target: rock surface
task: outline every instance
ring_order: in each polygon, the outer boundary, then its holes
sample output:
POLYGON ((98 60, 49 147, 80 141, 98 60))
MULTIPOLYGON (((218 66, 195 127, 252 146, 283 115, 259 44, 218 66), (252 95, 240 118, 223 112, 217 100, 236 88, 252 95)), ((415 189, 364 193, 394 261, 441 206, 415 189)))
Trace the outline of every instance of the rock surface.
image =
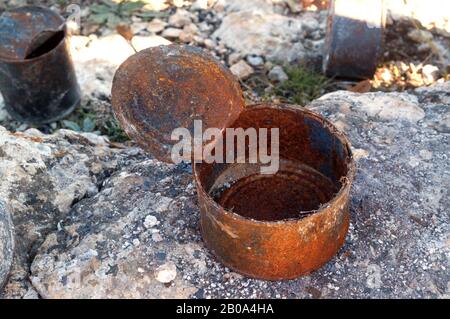
MULTIPOLYGON (((449 264, 450 228, 448 224, 449 180, 450 86, 447 82, 405 93, 373 93, 359 94, 342 91, 326 95, 307 106, 329 118, 349 135, 358 166, 351 202, 352 223, 347 241, 335 258, 309 276, 286 282, 267 282, 245 278, 221 265, 205 248, 201 239, 195 191, 189 166, 162 164, 134 148, 117 149, 105 139, 92 134, 80 134, 64 130, 48 136, 33 129, 20 133, 10 133, 0 127, 0 193, 15 225, 15 254, 13 259, 7 240, 8 222, 0 206, 0 287, 13 260, 12 270, 0 297, 11 298, 144 297, 148 298, 265 297, 281 298, 404 297, 450 297, 449 264)), ((231 65, 255 56, 274 61, 302 60, 310 55, 320 59, 325 27, 325 12, 301 12, 293 17, 282 5, 285 1, 259 0, 229 0, 215 4, 214 12, 172 11, 176 17, 157 19, 147 25, 140 20, 134 24, 135 45, 145 47, 154 40, 165 42, 157 33, 174 40, 200 44, 231 65)), ((109 97, 114 70, 134 51, 127 41, 109 29, 101 36, 76 36, 71 39, 72 54, 83 95, 83 103, 103 106, 110 112, 109 97)), ((436 66, 423 66, 429 84, 435 79, 436 66)), ((0 121, 8 123, 8 115, 4 112, 0 95, 0 121)), ((281 73, 269 78, 275 82, 286 77, 281 73)))
POLYGON ((304 48, 300 41, 295 41, 300 37, 301 27, 300 20, 291 18, 275 13, 263 13, 259 10, 255 11, 254 10, 234 12, 226 15, 220 26, 212 36, 217 38, 228 47, 245 55, 257 55, 264 56, 270 60, 291 62, 303 58, 304 54, 304 48))
POLYGON ((90 133, 79 134, 66 130, 61 130, 52 135, 45 135, 34 129, 30 129, 23 133, 10 133, 0 126, 0 175, 2 179, 0 186, 0 196, 8 209, 15 227, 15 241, 16 245, 13 267, 10 278, 3 291, 4 296, 11 297, 22 297, 32 288, 27 279, 29 272, 29 265, 32 257, 49 232, 53 231, 75 203, 96 194, 99 190, 103 181, 119 164, 122 159, 126 161, 132 150, 121 150, 109 147, 109 143, 106 139, 90 133))
POLYGON ((2 288, 9 274, 13 258, 14 246, 13 230, 13 226, 9 212, 6 208, 4 204, 0 200, 0 289, 2 288))
POLYGON ((449 244, 448 206, 450 183, 449 145, 450 141, 450 82, 405 93, 371 93, 361 94, 342 91, 331 93, 311 103, 308 107, 326 116, 347 133, 352 143, 358 169, 351 195, 351 226, 345 245, 333 259, 311 275, 290 281, 270 282, 246 278, 222 266, 203 245, 199 228, 199 215, 190 166, 164 164, 140 153, 138 149, 111 149, 105 141, 65 131, 49 136, 37 136, 34 130, 21 135, 0 131, 0 152, 5 159, 1 173, 5 180, 1 187, 2 196, 11 205, 22 264, 18 260, 3 294, 7 297, 39 296, 45 298, 118 297, 176 298, 235 297, 314 298, 357 297, 449 297, 449 244))

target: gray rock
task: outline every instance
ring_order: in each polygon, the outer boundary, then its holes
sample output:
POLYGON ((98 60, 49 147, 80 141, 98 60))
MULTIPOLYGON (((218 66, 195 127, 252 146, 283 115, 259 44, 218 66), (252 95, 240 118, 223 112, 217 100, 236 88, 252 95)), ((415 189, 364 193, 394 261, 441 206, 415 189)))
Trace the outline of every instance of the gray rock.
POLYGON ((172 26, 177 28, 181 28, 185 26, 186 25, 191 23, 191 13, 188 11, 184 9, 178 8, 176 12, 176 13, 169 17, 168 23, 172 26))
POLYGON ((281 83, 287 81, 288 79, 288 75, 286 74, 281 66, 274 66, 268 74, 268 78, 272 81, 281 83))
POLYGON ((155 17, 147 26, 147 30, 153 33, 158 33, 163 31, 167 25, 168 23, 160 19, 156 18, 155 17))
POLYGON ((59 221, 64 218, 74 204, 81 200, 95 195, 101 187, 103 181, 119 164, 125 154, 131 155, 128 151, 110 148, 107 139, 90 133, 79 134, 68 130, 61 130, 52 135, 45 135, 34 129, 30 129, 22 133, 10 133, 0 126, 0 155, 1 159, 0 172, 2 179, 0 186, 0 196, 8 209, 15 227, 15 241, 16 245, 14 261, 9 281, 5 284, 4 297, 23 297, 32 286, 27 280, 29 272, 30 258, 46 237, 48 233, 56 229, 59 221))
POLYGON ((220 265, 204 246, 201 240, 197 202, 189 165, 167 165, 148 158, 133 158, 110 175, 97 193, 76 203, 40 247, 31 267, 31 280, 39 295, 44 298, 117 297, 193 297, 197 298, 212 297, 254 298, 259 297, 295 298, 316 297, 330 298, 361 297, 371 298, 392 297, 449 297, 448 252, 448 206, 450 183, 449 145, 450 135, 443 131, 443 118, 449 118, 450 106, 448 93, 450 82, 406 93, 373 93, 359 94, 342 91, 329 94, 311 103, 308 108, 321 113, 346 132, 352 143, 358 170, 351 195, 351 226, 345 245, 331 261, 309 276, 286 282, 269 282, 245 278, 220 265))
POLYGON ((239 79, 245 79, 247 78, 254 73, 254 69, 243 60, 240 60, 240 61, 234 64, 230 67, 230 71, 239 79))
POLYGON ((262 57, 253 55, 248 55, 246 59, 248 63, 252 66, 257 67, 262 66, 264 63, 264 59, 262 57))
POLYGON ((155 35, 150 35, 152 36, 135 36, 133 37, 131 42, 134 48, 138 51, 139 51, 152 47, 163 45, 168 45, 172 42, 168 40, 163 37, 155 35))
POLYGON ((308 108, 321 113, 346 132, 352 144, 358 169, 351 195, 351 226, 345 245, 336 256, 320 269, 308 276, 285 282, 269 282, 251 279, 239 275, 217 262, 204 245, 201 239, 197 202, 190 166, 164 164, 144 155, 137 149, 114 149, 101 137, 62 130, 53 135, 44 135, 33 129, 15 135, 0 128, 1 177, 0 195, 9 209, 15 226, 16 251, 10 277, 2 293, 2 297, 51 298, 131 298, 230 297, 241 298, 273 297, 281 298, 410 297, 449 298, 448 249, 448 207, 450 183, 449 145, 450 141, 450 81, 406 93, 372 93, 360 94, 343 91, 328 94, 310 104, 308 108))
POLYGON ((226 15, 218 29, 214 32, 212 36, 220 40, 223 44, 232 49, 245 55, 256 55, 263 56, 270 60, 291 62, 295 60, 301 60, 306 54, 302 44, 298 40, 301 34, 301 23, 299 20, 274 13, 261 13, 257 11, 238 11, 226 15))
POLYGON ((172 28, 166 28, 162 33, 162 37, 170 39, 175 39, 179 38, 183 31, 182 29, 172 28))
POLYGON ((2 288, 9 274, 13 259, 14 251, 14 247, 13 226, 11 220, 9 212, 4 204, 0 200, 0 289, 2 288))

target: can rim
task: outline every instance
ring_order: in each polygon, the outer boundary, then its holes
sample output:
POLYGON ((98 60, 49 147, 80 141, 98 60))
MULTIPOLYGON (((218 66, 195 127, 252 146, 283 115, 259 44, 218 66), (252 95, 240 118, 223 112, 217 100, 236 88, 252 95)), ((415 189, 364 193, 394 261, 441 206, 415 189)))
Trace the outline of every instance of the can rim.
POLYGON ((198 173, 197 165, 203 163, 192 163, 192 171, 197 188, 197 192, 200 192, 203 198, 210 204, 217 209, 219 209, 223 214, 236 220, 242 221, 255 224, 269 226, 286 226, 286 224, 295 224, 302 220, 307 220, 318 214, 327 213, 327 208, 333 205, 346 195, 350 190, 356 171, 356 165, 351 148, 351 144, 346 135, 327 119, 317 113, 297 105, 289 104, 282 104, 260 103, 260 104, 247 105, 243 112, 252 109, 262 109, 267 108, 284 109, 296 112, 302 112, 313 118, 322 122, 341 140, 342 144, 346 147, 348 154, 348 160, 347 164, 348 170, 345 176, 344 176, 342 184, 338 192, 333 195, 333 197, 319 208, 310 212, 312 213, 298 218, 290 218, 273 221, 266 221, 245 217, 232 211, 228 210, 215 201, 211 196, 204 188, 198 173))
POLYGON ((5 63, 14 64, 18 64, 38 61, 47 57, 60 47, 66 43, 67 35, 67 29, 64 18, 60 15, 52 10, 41 6, 29 5, 18 7, 4 12, 4 13, 17 12, 29 10, 31 12, 34 10, 40 10, 44 11, 48 14, 53 16, 55 18, 60 19, 61 25, 64 24, 62 31, 64 32, 64 36, 62 40, 53 48, 49 51, 43 54, 33 58, 29 59, 22 58, 24 59, 9 57, 0 55, 0 61, 5 63))

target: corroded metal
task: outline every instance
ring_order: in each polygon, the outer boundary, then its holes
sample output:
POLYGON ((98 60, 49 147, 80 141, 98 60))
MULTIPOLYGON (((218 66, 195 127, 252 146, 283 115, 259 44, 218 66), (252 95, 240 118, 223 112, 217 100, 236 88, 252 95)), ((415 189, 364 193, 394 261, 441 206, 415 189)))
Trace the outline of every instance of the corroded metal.
POLYGON ((355 166, 348 141, 332 124, 317 114, 295 106, 263 104, 247 107, 231 127, 280 128, 280 170, 274 175, 260 175, 259 170, 260 164, 194 164, 194 174, 198 193, 201 216, 201 227, 204 241, 224 265, 248 276, 271 280, 295 278, 315 270, 332 258, 343 244, 349 225, 349 193, 355 170, 355 166))
POLYGON ((198 48, 187 46, 170 45, 150 48, 142 51, 132 56, 122 64, 116 73, 113 81, 112 96, 112 103, 116 116, 125 132, 132 137, 145 149, 161 160, 170 161, 171 146, 176 142, 171 139, 172 131, 176 128, 187 128, 193 133, 193 120, 202 120, 204 127, 212 127, 223 128, 230 124, 236 119, 243 108, 244 102, 241 89, 231 73, 218 61, 198 48))
POLYGON ((80 99, 80 89, 77 83, 74 69, 68 49, 67 36, 63 18, 49 9, 33 6, 25 6, 2 13, 0 17, 0 90, 4 98, 7 111, 15 118, 21 121, 39 124, 52 122, 65 116, 75 108, 80 99))
POLYGON ((385 13, 383 0, 334 0, 330 2, 325 43, 324 47, 323 70, 326 75, 330 77, 339 77, 361 79, 371 78, 375 72, 378 61, 382 51, 383 33, 385 26, 385 13))
MULTIPOLYGON (((204 126, 222 128, 224 155, 227 150, 227 128, 279 129, 279 144, 280 168, 277 173, 269 175, 259 173, 262 163, 193 163, 193 169, 201 213, 201 229, 205 243, 225 265, 248 276, 272 280, 294 278, 313 271, 329 260, 343 244, 349 225, 349 192, 355 171, 355 167, 348 140, 328 121, 319 115, 296 106, 267 104, 244 107, 244 103, 238 83, 226 69, 203 51, 189 47, 172 45, 144 50, 130 58, 120 67, 115 77, 112 92, 114 110, 123 128, 154 156, 166 160, 170 157, 171 131, 178 127, 192 128, 193 119, 207 120, 204 126)), ((269 134, 268 146, 272 138, 269 134)))
POLYGON ((14 244, 13 227, 10 215, 3 202, 0 201, 0 289, 2 288, 9 274, 13 259, 14 249, 14 244))

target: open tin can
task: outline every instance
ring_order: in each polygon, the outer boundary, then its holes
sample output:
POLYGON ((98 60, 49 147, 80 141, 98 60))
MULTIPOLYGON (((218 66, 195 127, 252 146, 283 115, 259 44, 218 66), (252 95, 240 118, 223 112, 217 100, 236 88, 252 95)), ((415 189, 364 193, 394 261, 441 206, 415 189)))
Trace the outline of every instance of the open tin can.
MULTIPOLYGON (((194 132, 193 120, 202 120, 204 128, 220 128, 223 150, 227 152, 229 128, 278 130, 278 148, 275 152, 279 159, 279 169, 271 174, 261 174, 262 161, 238 161, 235 153, 233 160, 221 163, 193 160, 193 173, 197 189, 201 219, 201 231, 206 245, 222 263, 236 271, 252 277, 271 280, 291 279, 315 270, 332 258, 344 242, 349 224, 349 194, 355 171, 355 165, 347 138, 327 120, 315 113, 294 105, 265 104, 245 106, 241 90, 237 81, 226 68, 213 58, 199 49, 186 46, 171 45, 143 50, 128 59, 117 71, 113 82, 112 101, 115 113, 125 131, 145 149, 161 160, 170 161, 170 150, 176 142, 171 139, 171 131, 182 126, 194 132)), ((244 149, 249 150, 250 139, 244 139, 244 149)), ((202 141, 206 145, 219 145, 217 141, 202 141)), ((275 136, 269 135, 269 145, 275 136)))
POLYGON ((329 10, 323 58, 323 70, 326 75, 330 77, 336 77, 356 79, 365 79, 372 78, 376 69, 380 57, 383 50, 383 39, 385 27, 385 16, 386 12, 384 4, 384 0, 331 0, 329 4, 329 10))
POLYGON ((53 122, 69 114, 76 106, 80 99, 80 92, 67 43, 67 34, 64 19, 56 13, 48 9, 36 6, 24 6, 3 13, 0 17, 0 90, 3 96, 7 111, 17 120, 28 123, 41 124, 53 122))

